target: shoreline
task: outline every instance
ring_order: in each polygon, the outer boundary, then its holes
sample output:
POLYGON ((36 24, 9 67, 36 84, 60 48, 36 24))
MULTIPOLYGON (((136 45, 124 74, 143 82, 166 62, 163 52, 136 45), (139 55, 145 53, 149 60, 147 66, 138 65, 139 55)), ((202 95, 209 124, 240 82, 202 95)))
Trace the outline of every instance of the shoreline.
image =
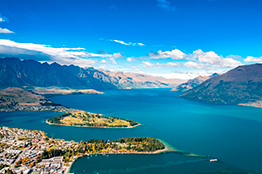
POLYGON ((126 155, 130 154, 139 155, 153 155, 165 153, 171 152, 169 153, 177 153, 185 156, 192 157, 206 158, 210 158, 211 160, 211 157, 207 155, 200 155, 187 152, 177 149, 173 147, 169 144, 163 140, 161 139, 156 139, 159 140, 165 147, 164 149, 158 150, 151 152, 130 152, 112 153, 101 153, 91 154, 87 154, 80 156, 75 156, 72 161, 69 168, 68 172, 70 173, 72 167, 75 161, 80 158, 83 157, 91 155, 126 155))
POLYGON ((112 127, 100 126, 102 127, 96 126, 76 126, 78 125, 74 126, 61 124, 52 123, 48 122, 48 118, 45 122, 50 125, 62 126, 75 127, 81 127, 96 128, 111 128, 115 129, 113 128, 120 129, 118 128, 123 129, 127 129, 134 128, 142 124, 138 123, 138 124, 134 126, 122 127, 112 127))
POLYGON ((158 150, 151 152, 129 152, 113 153, 101 153, 91 154, 87 154, 80 156, 75 156, 72 161, 70 165, 69 163, 69 168, 68 173, 72 173, 70 172, 73 165, 76 160, 82 157, 88 156, 91 155, 125 155, 129 154, 142 155, 147 155, 145 154, 151 155, 164 153, 171 152, 175 152, 175 149, 162 140, 160 139, 156 139, 159 140, 165 147, 164 149, 158 150))
POLYGON ((158 139, 163 145, 164 143, 165 148, 167 148, 167 151, 164 152, 171 152, 178 153, 184 156, 194 157, 205 158, 212 158, 208 155, 202 155, 188 152, 175 148, 174 147, 163 140, 162 139, 158 139))

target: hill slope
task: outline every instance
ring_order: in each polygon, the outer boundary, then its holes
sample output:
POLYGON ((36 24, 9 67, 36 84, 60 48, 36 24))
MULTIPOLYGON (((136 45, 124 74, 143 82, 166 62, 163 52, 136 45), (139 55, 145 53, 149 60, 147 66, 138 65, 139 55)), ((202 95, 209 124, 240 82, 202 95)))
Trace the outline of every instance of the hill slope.
POLYGON ((24 89, 12 87, 11 87, 4 89, 0 90, 0 108, 7 106, 13 106, 18 104, 21 105, 39 105, 50 102, 44 97, 44 96, 32 93, 24 89))
POLYGON ((171 90, 172 91, 176 91, 185 92, 197 86, 207 80, 211 78, 220 75, 216 73, 215 73, 210 76, 199 76, 193 79, 191 79, 186 82, 179 85, 171 90))
POLYGON ((262 99, 262 64, 256 64, 250 65, 240 66, 222 75, 211 78, 180 96, 180 97, 188 99, 206 102, 210 103, 225 104, 241 104, 250 105, 255 103, 259 103, 262 99))

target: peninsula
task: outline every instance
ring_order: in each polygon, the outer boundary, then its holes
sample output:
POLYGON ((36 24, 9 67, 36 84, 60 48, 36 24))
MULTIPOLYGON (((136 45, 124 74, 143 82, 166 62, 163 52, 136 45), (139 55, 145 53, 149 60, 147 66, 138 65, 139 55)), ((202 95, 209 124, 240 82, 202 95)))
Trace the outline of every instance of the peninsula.
POLYGON ((112 116, 108 117, 104 116, 101 114, 97 114, 91 113, 84 111, 79 111, 77 112, 70 112, 60 115, 54 117, 47 120, 46 122, 49 124, 61 125, 70 126, 92 127, 96 127, 113 128, 132 128, 139 125, 140 124, 136 122, 131 120, 118 118, 112 116))

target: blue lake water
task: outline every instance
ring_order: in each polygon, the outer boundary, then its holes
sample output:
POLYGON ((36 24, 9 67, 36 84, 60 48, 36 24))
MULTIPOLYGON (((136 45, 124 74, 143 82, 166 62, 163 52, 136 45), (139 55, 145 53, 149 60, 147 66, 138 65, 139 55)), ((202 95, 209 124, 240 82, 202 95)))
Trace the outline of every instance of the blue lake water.
MULTIPOLYGON (((0 113, 0 124, 5 126, 32 129, 39 129, 47 132, 49 136, 61 138, 68 140, 108 139, 111 140, 123 137, 140 136, 148 136, 162 139, 177 148, 189 152, 212 156, 217 158, 225 164, 241 169, 255 171, 262 174, 262 109, 258 108, 226 105, 214 105, 191 101, 178 98, 179 92, 171 92, 167 89, 134 89, 130 90, 116 90, 104 91, 105 95, 77 95, 57 96, 50 99, 54 102, 62 104, 73 108, 82 109, 91 112, 104 114, 106 116, 113 116, 135 120, 142 124, 142 125, 132 129, 119 129, 89 128, 58 126, 50 126, 44 122, 46 119, 58 114, 53 112, 20 112, 0 113)), ((197 161, 193 163, 189 161, 199 160, 192 157, 182 157, 176 154, 169 154, 164 154, 148 156, 149 155, 123 155, 111 156, 107 158, 103 157, 98 157, 90 159, 82 158, 76 161, 72 167, 72 171, 78 173, 82 173, 89 170, 93 172, 97 170, 89 165, 82 165, 88 163, 95 167, 97 159, 104 162, 100 162, 101 167, 99 172, 110 173, 120 171, 125 172, 128 168, 135 173, 153 171, 162 173, 170 173, 170 171, 183 171, 183 165, 185 173, 192 173, 189 168, 196 171, 201 172, 196 166, 207 166, 201 168, 207 171, 216 168, 226 167, 220 164, 213 164, 206 161, 197 161), (125 166, 131 160, 141 162, 133 166, 125 166), (169 166, 166 172, 160 166, 169 166), (177 164, 179 160, 185 161, 185 163, 177 164), (112 159, 119 163, 111 163, 112 159), (162 160, 157 160, 161 157, 162 160)))

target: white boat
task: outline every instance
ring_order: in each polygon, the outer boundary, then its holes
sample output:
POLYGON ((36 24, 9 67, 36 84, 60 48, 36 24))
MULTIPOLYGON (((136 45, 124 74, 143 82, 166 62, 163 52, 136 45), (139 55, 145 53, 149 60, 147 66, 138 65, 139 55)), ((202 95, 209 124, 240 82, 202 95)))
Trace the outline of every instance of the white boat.
POLYGON ((218 161, 218 159, 210 159, 210 162, 214 162, 218 161))

